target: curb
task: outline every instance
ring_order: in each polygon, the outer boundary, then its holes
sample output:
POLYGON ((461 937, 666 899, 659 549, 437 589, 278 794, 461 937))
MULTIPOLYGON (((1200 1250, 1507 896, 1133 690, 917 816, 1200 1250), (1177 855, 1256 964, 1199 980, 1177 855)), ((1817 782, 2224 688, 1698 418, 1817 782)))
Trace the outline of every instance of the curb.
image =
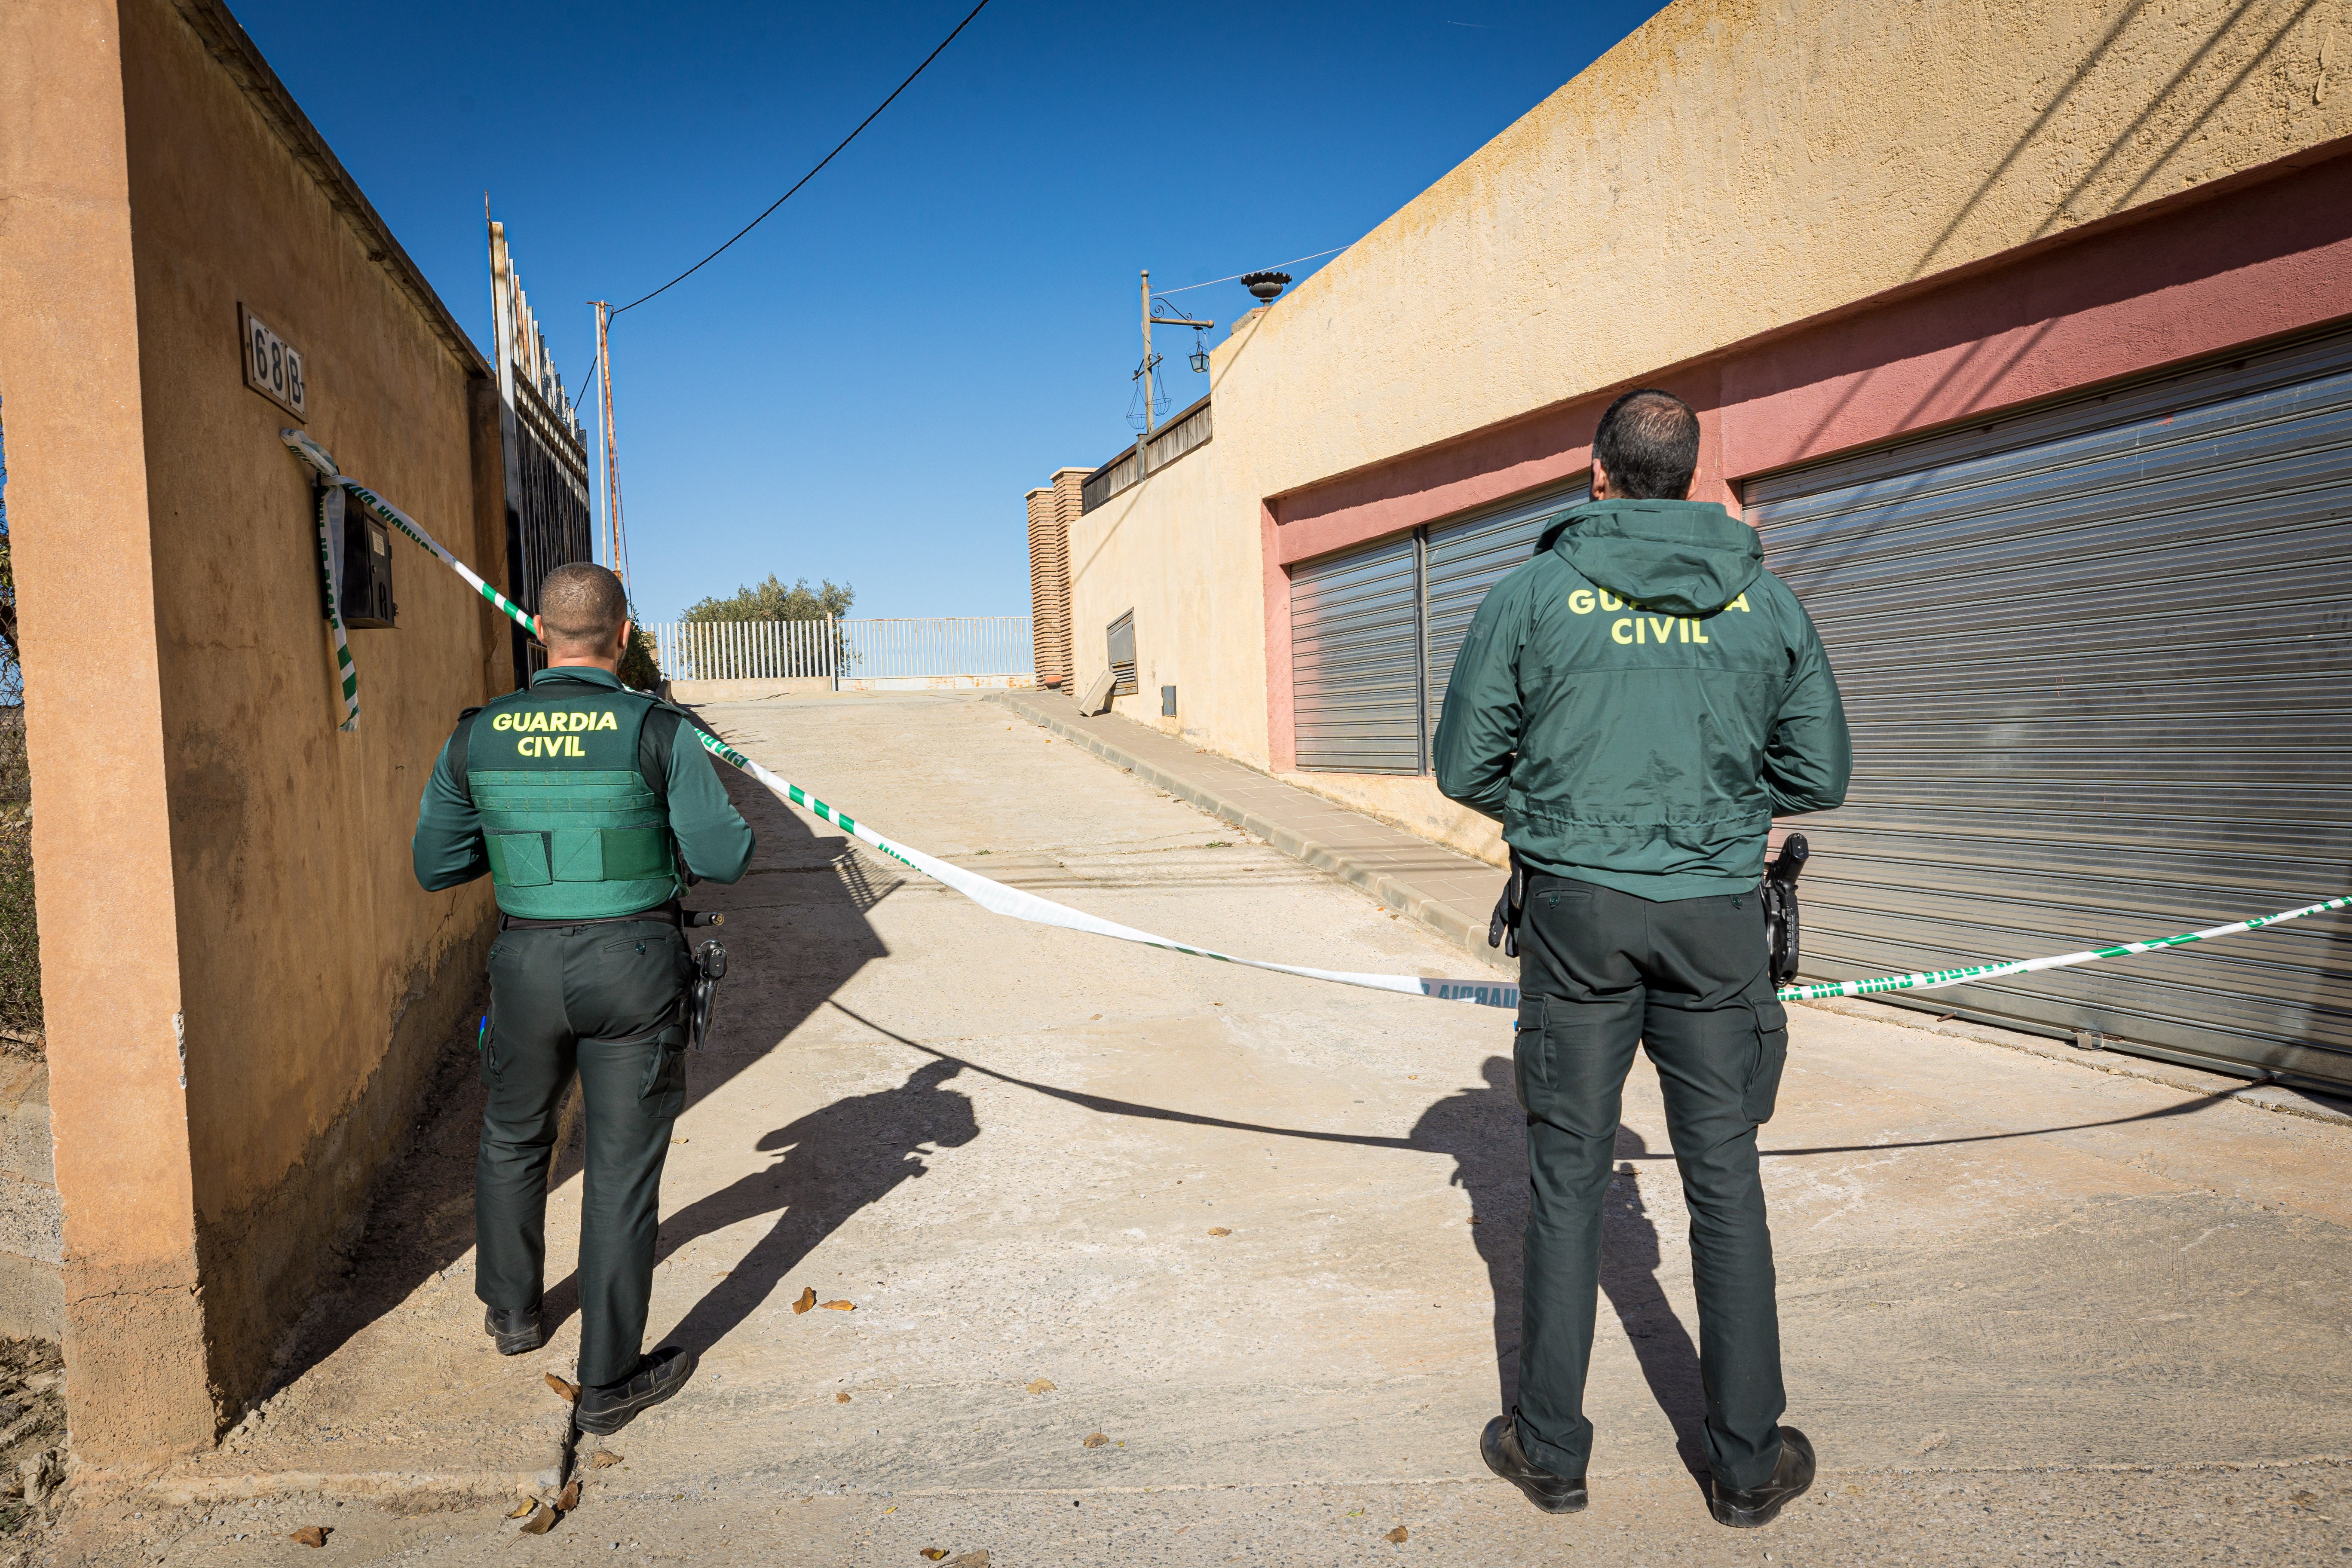
POLYGON ((1821 998, 1794 1004, 1860 1020, 2007 1048, 2077 1068, 2156 1083, 2185 1093, 2226 1095, 2234 1104, 2336 1126, 2352 1128, 2352 1102, 2133 1054, 2118 1046, 2093 1052, 2024 1032, 1962 1021, 1937 1022, 1928 1014, 1855 998, 1821 998))
POLYGON ((1490 967, 1517 976, 1517 962, 1502 959, 1486 943, 1486 926, 1472 923, 1451 907, 1422 894, 1394 876, 1294 830, 1281 826, 1193 783, 1163 771, 1014 692, 987 692, 985 700, 1083 747, 1109 763, 1188 803, 1259 837, 1284 853, 1353 886, 1384 906, 1452 942, 1490 967))

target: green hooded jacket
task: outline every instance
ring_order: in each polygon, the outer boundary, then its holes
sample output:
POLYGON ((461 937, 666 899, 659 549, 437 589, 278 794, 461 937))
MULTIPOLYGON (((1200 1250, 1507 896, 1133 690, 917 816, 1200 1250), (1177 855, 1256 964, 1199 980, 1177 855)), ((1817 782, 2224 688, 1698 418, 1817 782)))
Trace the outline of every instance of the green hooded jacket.
POLYGON ((1850 740, 1839 692, 1814 626, 1790 588, 1763 568, 1758 534, 1713 502, 1609 500, 1577 506, 1549 526, 1532 560, 1503 576, 1483 600, 1453 669, 1433 744, 1437 784, 1447 797, 1505 823, 1505 838, 1532 868, 1659 900, 1747 891, 1759 881, 1771 818, 1841 805, 1851 774, 1850 740))

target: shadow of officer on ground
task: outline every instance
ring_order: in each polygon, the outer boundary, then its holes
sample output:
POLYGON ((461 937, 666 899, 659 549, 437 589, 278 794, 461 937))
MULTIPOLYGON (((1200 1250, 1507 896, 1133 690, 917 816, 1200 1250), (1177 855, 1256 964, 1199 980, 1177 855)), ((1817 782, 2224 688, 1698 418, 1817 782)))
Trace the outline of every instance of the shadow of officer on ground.
MULTIPOLYGON (((1522 1235, 1528 1207, 1524 1113, 1517 1101, 1511 1059, 1496 1055, 1482 1064, 1483 1088, 1462 1089, 1429 1106, 1410 1134, 1410 1146, 1451 1156, 1456 1163, 1449 1181, 1467 1193, 1476 1222, 1471 1235, 1489 1277, 1499 1399, 1506 1410, 1515 1404, 1523 1303, 1522 1235)), ((1624 1328, 1653 1396, 1674 1426, 1679 1455, 1696 1476, 1706 1473, 1699 1436, 1706 1411, 1696 1349, 1658 1280, 1662 1244, 1643 1194, 1640 1164, 1671 1158, 1650 1152, 1640 1134, 1620 1125, 1616 1138, 1617 1167, 1604 1202, 1601 1288, 1624 1328)))
POLYGON ((1481 1067, 1485 1088, 1462 1089, 1428 1106, 1409 1135, 1409 1146, 1451 1156, 1456 1163, 1448 1184, 1465 1189, 1475 1218, 1471 1237, 1489 1274, 1496 1368, 1502 1408, 1510 1408, 1516 1399, 1517 1353, 1521 1331, 1521 1236, 1528 1207, 1528 1179, 1524 1149, 1525 1114, 1517 1103, 1510 1058, 1489 1057, 1481 1067))
MULTIPOLYGON (((1690 1472, 1703 1482, 1707 1473, 1701 1429, 1706 1414, 1698 1351, 1660 1284, 1661 1239, 1643 1197, 1641 1163, 1671 1157, 1650 1154, 1640 1134, 1620 1124, 1614 1146, 1618 1163, 1603 1199, 1600 1287, 1623 1327, 1654 1401, 1673 1424, 1678 1454, 1690 1472)), ((1664 1179, 1664 1173, 1652 1172, 1652 1180, 1664 1179)))
POLYGON ((970 1098, 944 1085, 961 1069, 959 1063, 934 1060, 918 1067, 899 1087, 835 1101, 760 1138, 755 1148, 780 1158, 664 1219, 656 1246, 656 1268, 694 1241, 756 1216, 775 1214, 778 1220, 686 1315, 667 1338, 705 1353, 761 1308, 792 1270, 848 1217, 879 1202, 903 1183, 927 1174, 926 1154, 970 1143, 980 1132, 970 1098))

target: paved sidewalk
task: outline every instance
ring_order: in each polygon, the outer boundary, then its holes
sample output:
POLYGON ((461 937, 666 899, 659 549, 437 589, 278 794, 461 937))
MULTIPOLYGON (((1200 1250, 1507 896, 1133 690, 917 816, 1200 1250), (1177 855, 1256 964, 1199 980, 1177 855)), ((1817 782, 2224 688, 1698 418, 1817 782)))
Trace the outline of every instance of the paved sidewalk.
POLYGON ((1081 716, 1073 700, 1040 689, 991 693, 989 700, 1079 744, 1171 794, 1265 839, 1279 850, 1355 885, 1391 909, 1418 921, 1493 965, 1517 971, 1486 939, 1491 912, 1507 879, 1503 871, 1247 767, 1116 715, 1081 716))

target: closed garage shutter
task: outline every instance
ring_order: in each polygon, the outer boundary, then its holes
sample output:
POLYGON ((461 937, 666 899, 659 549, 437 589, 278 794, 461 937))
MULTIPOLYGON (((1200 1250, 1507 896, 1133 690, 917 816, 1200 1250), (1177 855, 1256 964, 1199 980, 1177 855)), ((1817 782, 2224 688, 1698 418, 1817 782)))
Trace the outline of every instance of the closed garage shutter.
POLYGON ((1568 486, 1516 501, 1504 510, 1432 525, 1427 530, 1426 580, 1429 730, 1433 736, 1442 715, 1443 700, 1458 652, 1480 603, 1498 578, 1530 559, 1543 525, 1560 511, 1591 499, 1588 477, 1568 486))
MULTIPOLYGON (((1750 483, 1746 499, 1771 568, 1797 590, 1826 641, 1853 728, 1856 774, 1847 807, 1805 822, 1816 853, 1806 880, 1806 973, 1836 979, 2031 956, 2198 928, 2345 893, 2352 877, 2352 338, 2290 345, 1879 453, 1833 461, 1750 483)), ((2336 1087, 2352 1081, 2352 921, 2336 914, 2221 942, 1954 989, 1949 1005, 2101 1035, 2147 1055, 2268 1070, 2336 1087)))
POLYGON ((1296 569, 1291 584, 1293 688, 1297 763, 1302 769, 1375 773, 1414 773, 1422 769, 1417 538, 1408 537, 1296 569))

